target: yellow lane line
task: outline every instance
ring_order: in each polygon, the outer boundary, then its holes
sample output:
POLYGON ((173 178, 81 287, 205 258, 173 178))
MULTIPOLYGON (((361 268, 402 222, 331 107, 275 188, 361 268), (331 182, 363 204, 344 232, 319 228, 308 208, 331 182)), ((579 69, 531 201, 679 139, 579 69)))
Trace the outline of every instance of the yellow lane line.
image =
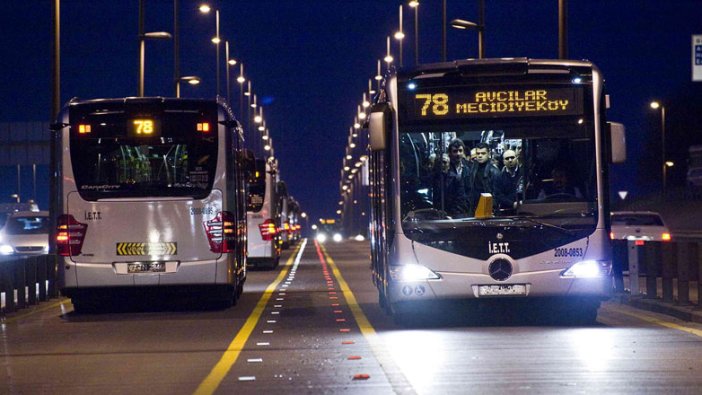
POLYGON ((297 248, 287 261, 284 267, 274 281, 270 283, 259 300, 253 311, 226 350, 220 359, 207 376, 198 387, 195 392, 196 395, 213 394, 226 376, 244 348, 246 342, 255 328, 270 298, 279 284, 285 277, 296 255, 301 252, 300 248, 302 244, 299 244, 297 248))
POLYGON ((24 312, 21 314, 13 317, 2 319, 0 317, 0 323, 9 324, 21 320, 37 313, 52 309, 58 307, 62 304, 66 303, 70 303, 70 300, 62 297, 60 300, 52 302, 52 303, 45 306, 41 306, 31 310, 24 312))
POLYGON ((373 352, 385 373, 388 380, 395 389, 403 393, 417 393, 409 382, 400 368, 394 369, 395 364, 391 356, 390 352, 386 349, 374 328, 369 321, 363 312, 354 295, 337 266, 322 244, 315 241, 319 246, 341 289, 346 302, 350 309, 361 332, 369 343, 373 352))
POLYGON ((702 330, 697 329, 684 326, 676 324, 675 323, 640 313, 631 311, 614 305, 608 305, 607 309, 616 311, 617 313, 626 315, 657 325, 681 331, 692 334, 699 337, 702 337, 702 330))

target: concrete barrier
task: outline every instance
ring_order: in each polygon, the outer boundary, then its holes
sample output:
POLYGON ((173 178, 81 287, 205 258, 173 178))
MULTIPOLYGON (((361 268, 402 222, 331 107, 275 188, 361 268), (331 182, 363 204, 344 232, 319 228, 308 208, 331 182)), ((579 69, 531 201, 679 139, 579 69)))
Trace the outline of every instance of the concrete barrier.
POLYGON ((0 262, 0 295, 4 297, 5 302, 4 306, 0 305, 0 314, 7 314, 52 298, 58 297, 58 289, 56 285, 56 257, 52 255, 42 255, 30 257, 13 259, 0 262))

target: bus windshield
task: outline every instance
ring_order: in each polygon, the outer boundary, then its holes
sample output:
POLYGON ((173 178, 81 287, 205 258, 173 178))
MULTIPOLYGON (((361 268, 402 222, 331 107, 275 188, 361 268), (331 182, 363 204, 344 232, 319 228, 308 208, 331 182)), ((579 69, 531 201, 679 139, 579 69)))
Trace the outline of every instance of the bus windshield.
POLYGON ((166 111, 168 116, 161 116, 163 110, 148 111, 142 106, 139 113, 135 113, 126 108, 73 108, 71 112, 70 155, 77 188, 81 196, 87 200, 133 197, 187 197, 202 199, 210 194, 216 169, 218 147, 216 106, 199 109, 166 111))
POLYGON ((569 232, 592 232, 597 222, 597 176, 593 121, 585 116, 574 117, 541 117, 530 119, 493 118, 476 121, 443 123, 405 124, 400 120, 399 154, 400 162, 401 213, 405 230, 472 228, 478 229, 484 226, 547 226, 569 232), (485 209, 478 211, 482 198, 485 209))

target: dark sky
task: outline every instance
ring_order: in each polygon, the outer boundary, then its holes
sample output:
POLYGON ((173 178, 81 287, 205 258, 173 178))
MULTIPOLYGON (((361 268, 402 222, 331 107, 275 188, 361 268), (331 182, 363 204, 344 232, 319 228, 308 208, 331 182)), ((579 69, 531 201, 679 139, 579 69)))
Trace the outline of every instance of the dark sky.
MULTIPOLYGON (((230 40, 232 56, 244 62, 246 76, 252 80, 253 90, 265 105, 264 113, 288 188, 313 217, 333 216, 339 195, 338 178, 348 130, 369 79, 375 74, 377 61, 385 55, 386 37, 396 30, 399 5, 406 2, 383 0, 218 0, 210 3, 220 9, 221 37, 230 40)), ((702 82, 691 83, 691 34, 702 34, 702 0, 569 0, 568 5, 568 58, 592 60, 602 69, 612 101, 609 118, 627 125, 629 161, 612 172, 613 189, 642 194, 657 187, 659 166, 654 152, 660 150, 659 118, 647 107, 652 98, 665 101, 668 115, 669 155, 684 165, 687 145, 702 142, 702 82)), ((72 97, 89 98, 133 96, 137 94, 138 62, 138 0, 62 0, 61 89, 62 103, 72 97)), ((0 63, 0 122, 49 120, 51 109, 52 0, 4 0, 0 15, 2 59, 0 63)), ((511 57, 554 58, 558 56, 557 0, 486 0, 486 57, 511 57)), ((182 97, 212 97, 215 92, 215 49, 209 40, 215 33, 214 15, 205 16, 196 11, 200 2, 180 0, 181 48, 181 74, 202 76, 204 82, 197 87, 183 86, 182 97)), ((148 41, 146 48, 146 95, 173 96, 173 46, 171 41, 148 41)), ((420 62, 437 62, 441 55, 441 0, 420 0, 420 62)), ((146 31, 173 31, 172 0, 146 0, 146 31)), ((448 59, 477 56, 476 32, 448 30, 448 59)), ((477 21, 477 0, 448 0, 448 19, 459 18, 477 21)), ((413 65, 414 13, 406 7, 404 65, 413 65)), ((684 166, 678 166, 670 179, 684 179, 684 166)), ((238 97, 238 85, 232 81, 233 91, 238 97)), ((392 52, 398 58, 395 41, 392 52)), ((222 93, 225 78, 222 65, 222 93)))

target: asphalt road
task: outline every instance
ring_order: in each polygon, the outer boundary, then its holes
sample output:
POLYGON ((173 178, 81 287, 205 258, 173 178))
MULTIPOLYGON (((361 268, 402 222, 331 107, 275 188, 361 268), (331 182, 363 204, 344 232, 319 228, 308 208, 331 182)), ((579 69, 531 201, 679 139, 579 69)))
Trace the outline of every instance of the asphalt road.
POLYGON ((75 314, 69 300, 52 301, 22 311, 0 321, 0 394, 50 393, 55 394, 111 393, 186 394, 194 393, 285 394, 498 393, 699 393, 702 382, 702 326, 608 302, 600 309, 597 324, 589 326, 569 326, 525 316, 518 311, 470 318, 460 306, 440 305, 429 315, 421 316, 409 327, 398 326, 380 310, 370 279, 367 243, 348 241, 319 248, 312 242, 290 249, 276 271, 250 271, 240 304, 227 310, 204 305, 195 299, 149 297, 130 301, 122 300, 90 314, 75 314))

